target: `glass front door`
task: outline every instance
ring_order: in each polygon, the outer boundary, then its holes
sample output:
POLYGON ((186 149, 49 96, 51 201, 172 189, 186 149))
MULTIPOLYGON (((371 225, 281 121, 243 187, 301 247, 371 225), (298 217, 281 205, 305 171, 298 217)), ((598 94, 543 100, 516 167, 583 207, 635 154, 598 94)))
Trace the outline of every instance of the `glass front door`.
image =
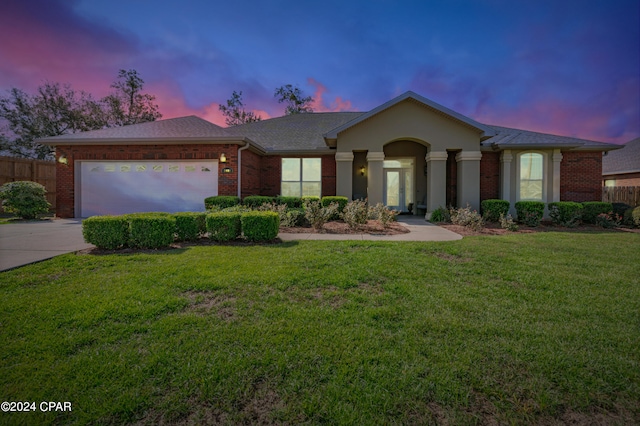
POLYGON ((407 212, 409 203, 413 203, 413 169, 409 168, 389 168, 384 170, 384 203, 388 208, 402 212, 407 212))

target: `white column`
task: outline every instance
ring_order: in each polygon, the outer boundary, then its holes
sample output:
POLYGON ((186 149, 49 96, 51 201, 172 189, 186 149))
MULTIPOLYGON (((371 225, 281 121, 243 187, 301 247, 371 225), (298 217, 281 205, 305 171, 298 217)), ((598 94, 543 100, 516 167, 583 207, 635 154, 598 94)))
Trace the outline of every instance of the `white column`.
POLYGON ((456 155, 457 169, 457 201, 458 207, 466 207, 468 203, 472 209, 480 211, 480 162, 482 155, 480 151, 461 151, 456 155))
POLYGON ((560 149, 554 149, 552 160, 553 160, 553 173, 552 180, 553 184, 552 189, 552 202, 556 202, 560 201, 560 184, 561 162, 563 157, 560 149))
POLYGON ((513 157, 510 150, 504 150, 501 154, 501 161, 500 180, 501 178, 500 187, 500 195, 501 199, 506 200, 510 202, 510 210, 514 208, 514 201, 511 196, 511 164, 513 157))
POLYGON ((425 158, 427 165, 427 209, 426 218, 429 219, 432 212, 439 207, 446 208, 446 163, 448 156, 447 151, 432 151, 427 153, 425 158))
POLYGON ((383 161, 385 157, 384 152, 368 152, 366 157, 368 162, 367 171, 367 184, 368 204, 374 206, 378 203, 383 203, 383 161))
POLYGON ((352 198, 353 174, 353 162, 354 156, 353 152, 338 152, 335 154, 336 168, 336 195, 347 197, 350 201, 352 198))

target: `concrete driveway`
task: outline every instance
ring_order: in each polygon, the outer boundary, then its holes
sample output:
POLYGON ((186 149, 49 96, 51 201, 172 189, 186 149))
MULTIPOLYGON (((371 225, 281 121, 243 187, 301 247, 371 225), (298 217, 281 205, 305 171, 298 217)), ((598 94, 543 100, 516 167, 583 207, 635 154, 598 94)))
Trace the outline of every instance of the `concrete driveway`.
POLYGON ((93 245, 85 243, 82 234, 81 219, 49 219, 45 220, 15 223, 0 225, 0 272, 35 262, 45 260, 61 254, 72 252, 92 247, 93 245))

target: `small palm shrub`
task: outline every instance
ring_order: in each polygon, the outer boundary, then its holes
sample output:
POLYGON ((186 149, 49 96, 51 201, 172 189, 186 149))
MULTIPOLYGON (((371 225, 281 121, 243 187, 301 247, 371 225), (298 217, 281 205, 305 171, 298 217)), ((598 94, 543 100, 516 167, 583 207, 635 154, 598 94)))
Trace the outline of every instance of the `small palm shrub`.
POLYGON ((6 183, 0 186, 0 199, 5 212, 15 214, 24 219, 35 219, 39 213, 47 213, 51 205, 46 201, 46 190, 44 186, 35 182, 27 181, 16 181, 6 183))
POLYGON ((321 229, 325 223, 331 219, 338 210, 338 203, 333 203, 328 206, 323 206, 319 200, 305 200, 304 203, 305 216, 313 228, 317 230, 321 229))
POLYGON ((333 219, 338 219, 342 213, 345 207, 349 201, 347 197, 341 196, 326 196, 321 198, 322 205, 326 207, 332 203, 338 203, 338 209, 333 219))
POLYGON ((450 212, 451 221, 453 224, 465 226, 465 227, 475 231, 481 230, 484 226, 484 221, 481 215, 477 211, 472 209, 468 204, 467 207, 463 208, 451 209, 450 212))
POLYGON ((537 201, 519 201, 515 203, 516 214, 518 222, 531 227, 535 227, 539 226, 544 214, 545 203, 537 201))
POLYGON ((434 210, 431 214, 429 221, 433 223, 446 222, 450 222, 451 220, 449 210, 442 207, 438 207, 438 208, 434 210))
POLYGON ((358 229, 362 225, 366 224, 369 217, 369 209, 368 204, 366 200, 355 200, 348 202, 344 208, 341 216, 344 221, 348 225, 350 229, 358 229))
POLYGON ((481 201, 481 208, 483 212, 483 217, 486 221, 495 222, 499 222, 501 215, 505 215, 508 213, 510 205, 509 201, 498 199, 489 199, 481 201))

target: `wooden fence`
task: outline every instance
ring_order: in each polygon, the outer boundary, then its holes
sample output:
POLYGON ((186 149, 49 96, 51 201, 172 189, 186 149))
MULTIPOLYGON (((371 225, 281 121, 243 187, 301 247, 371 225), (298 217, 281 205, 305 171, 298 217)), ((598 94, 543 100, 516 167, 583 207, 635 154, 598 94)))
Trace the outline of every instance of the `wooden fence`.
POLYGON ((47 191, 47 200, 51 205, 51 209, 55 212, 56 202, 56 169, 55 162, 51 161, 35 160, 10 157, 0 157, 0 185, 9 182, 26 180, 39 183, 45 187, 47 191))
POLYGON ((625 203, 633 207, 640 205, 640 186, 628 186, 624 187, 620 186, 612 187, 608 187, 604 186, 602 194, 602 201, 607 202, 614 202, 625 203))

